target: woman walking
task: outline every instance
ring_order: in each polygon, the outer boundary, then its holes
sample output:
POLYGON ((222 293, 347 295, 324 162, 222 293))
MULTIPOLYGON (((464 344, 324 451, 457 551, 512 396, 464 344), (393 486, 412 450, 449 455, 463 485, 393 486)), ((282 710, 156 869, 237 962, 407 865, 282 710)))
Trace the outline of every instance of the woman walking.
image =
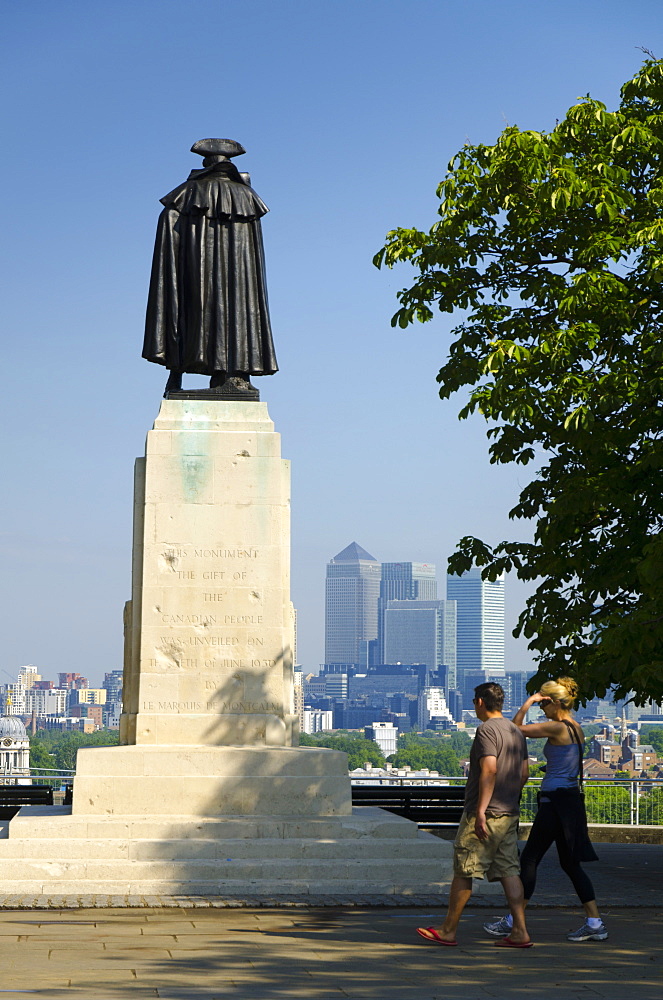
MULTIPOLYGON (((598 860, 588 836, 584 800, 581 792, 584 733, 571 713, 579 691, 573 678, 561 677, 543 684, 539 692, 529 697, 514 716, 513 721, 525 736, 531 738, 546 738, 544 749, 546 768, 540 791, 538 809, 527 841, 521 855, 521 877, 526 905, 534 893, 538 865, 552 844, 556 844, 560 865, 571 880, 585 912, 585 922, 579 929, 566 935, 571 942, 600 941, 607 939, 608 933, 599 913, 592 883, 579 862, 598 860), (523 725, 526 714, 537 703, 547 717, 545 722, 523 725)), ((511 932, 511 914, 494 921, 485 922, 484 929, 492 937, 505 937, 511 932)))

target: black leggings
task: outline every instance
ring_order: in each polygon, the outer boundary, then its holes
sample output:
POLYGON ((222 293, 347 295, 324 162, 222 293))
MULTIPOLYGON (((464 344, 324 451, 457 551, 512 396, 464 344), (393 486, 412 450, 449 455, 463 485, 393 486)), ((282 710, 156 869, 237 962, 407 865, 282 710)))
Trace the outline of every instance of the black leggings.
POLYGON ((571 880, 581 903, 586 903, 596 899, 592 882, 578 862, 574 860, 568 846, 558 814, 552 803, 543 801, 540 804, 527 841, 521 855, 521 878, 523 885, 525 901, 531 899, 534 892, 538 865, 554 841, 555 842, 561 867, 571 880))

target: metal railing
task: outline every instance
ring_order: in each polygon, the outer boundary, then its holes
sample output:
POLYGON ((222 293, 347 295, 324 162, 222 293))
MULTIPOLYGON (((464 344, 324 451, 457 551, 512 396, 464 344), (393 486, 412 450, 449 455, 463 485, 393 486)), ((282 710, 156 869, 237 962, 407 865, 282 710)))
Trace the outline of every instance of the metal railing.
MULTIPOLYGON (((663 825, 663 778, 630 779, 618 778, 609 780, 585 779, 584 784, 586 810, 589 823, 615 825, 663 825)), ((351 774, 351 784, 360 784, 392 786, 415 785, 464 785, 467 778, 446 776, 388 775, 368 772, 364 775, 351 774)), ((521 802, 521 822, 530 822, 537 810, 536 799, 542 778, 531 778, 523 790, 521 802)))
POLYGON ((75 775, 75 770, 38 767, 22 768, 0 769, 0 784, 12 784, 30 782, 30 783, 51 785, 56 788, 72 783, 75 775))

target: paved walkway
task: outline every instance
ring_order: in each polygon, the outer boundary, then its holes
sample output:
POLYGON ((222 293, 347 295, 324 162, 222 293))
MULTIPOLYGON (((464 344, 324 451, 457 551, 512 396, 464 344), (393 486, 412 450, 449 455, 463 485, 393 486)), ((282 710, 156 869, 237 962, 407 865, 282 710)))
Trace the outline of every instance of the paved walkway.
POLYGON ((559 1000, 590 998, 659 1000, 663 992, 660 945, 663 929, 662 914, 653 910, 615 910, 604 914, 611 935, 607 942, 572 945, 565 940, 564 933, 580 923, 577 911, 539 908, 530 913, 530 930, 537 945, 528 951, 499 951, 480 929, 486 909, 468 910, 459 929, 459 948, 445 949, 424 943, 414 935, 414 927, 435 920, 433 912, 396 910, 138 909, 38 913, 26 911, 0 913, 1 997, 11 1000, 52 999, 118 1000, 153 997, 163 1000, 372 1000, 531 1000, 546 996, 559 1000))
POLYGON ((218 900, 132 900, 143 905, 112 907, 79 908, 84 897, 45 900, 48 910, 8 908, 0 910, 0 1000, 141 1000, 150 996, 162 1000, 495 1000, 537 1000, 548 995, 554 1000, 659 1000, 663 994, 663 845, 599 845, 601 860, 590 868, 610 937, 606 942, 571 945, 564 935, 583 921, 578 906, 571 907, 572 894, 552 857, 543 862, 536 900, 527 917, 535 947, 526 951, 499 951, 481 929, 482 922, 501 907, 469 906, 459 929, 459 948, 448 949, 426 944, 415 935, 414 927, 438 921, 440 902, 426 906, 319 907, 299 901, 297 906, 229 906, 218 900))

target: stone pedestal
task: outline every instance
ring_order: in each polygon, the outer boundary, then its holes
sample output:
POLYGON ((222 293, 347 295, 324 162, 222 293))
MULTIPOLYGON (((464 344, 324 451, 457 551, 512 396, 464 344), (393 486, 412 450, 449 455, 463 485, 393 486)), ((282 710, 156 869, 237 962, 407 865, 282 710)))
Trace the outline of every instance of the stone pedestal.
POLYGON ((108 816, 161 817, 188 815, 194 817, 246 816, 339 817, 351 814, 351 794, 346 755, 337 751, 306 747, 215 747, 171 745, 164 746, 134 746, 86 749, 78 752, 73 801, 73 814, 83 816, 108 816))
POLYGON ((132 594, 125 611, 125 659, 121 748, 84 750, 78 756, 73 802, 74 815, 191 816, 251 815, 342 816, 352 812, 346 755, 329 750, 297 747, 297 723, 293 703, 294 614, 290 600, 290 504, 289 463, 280 457, 280 436, 275 433, 265 403, 164 399, 153 430, 148 433, 145 458, 136 462, 132 594))
POLYGON ((136 471, 132 597, 125 610, 125 667, 121 746, 79 750, 72 808, 23 808, 0 837, 0 870, 5 892, 82 905, 95 894, 108 905, 201 895, 239 901, 305 899, 324 903, 414 896, 440 892, 451 879, 451 845, 417 830, 416 825, 378 809, 352 809, 346 754, 298 745, 293 703, 293 613, 289 595, 289 468, 281 458, 278 439, 263 403, 165 399, 136 471))
POLYGON ((121 742, 127 744, 245 745, 286 746, 298 742, 293 734, 293 617, 289 583, 290 511, 289 463, 280 457, 280 436, 275 433, 265 403, 164 399, 153 430, 147 435, 146 456, 136 463, 132 598, 126 614, 127 637, 121 742))

